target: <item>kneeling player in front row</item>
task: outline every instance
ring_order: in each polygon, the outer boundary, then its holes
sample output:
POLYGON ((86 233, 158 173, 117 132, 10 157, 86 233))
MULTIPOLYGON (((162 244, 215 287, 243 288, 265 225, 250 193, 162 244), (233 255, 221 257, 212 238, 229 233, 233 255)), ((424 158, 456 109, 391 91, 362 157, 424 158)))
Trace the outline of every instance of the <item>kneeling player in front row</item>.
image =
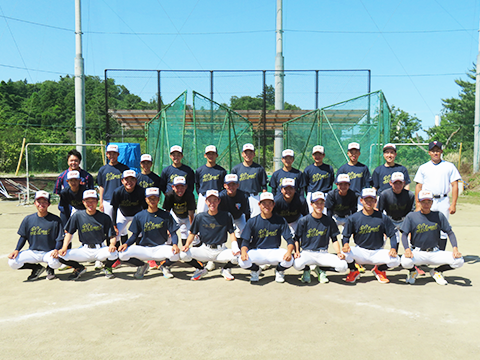
POLYGON ((299 220, 295 234, 295 253, 294 268, 300 271, 304 271, 300 281, 307 283, 311 283, 310 270, 309 265, 317 265, 315 269, 320 283, 328 283, 329 281, 326 275, 326 270, 332 269, 338 272, 346 272, 348 267, 345 256, 341 251, 337 237, 339 234, 338 227, 331 217, 323 215, 325 203, 325 195, 321 192, 314 192, 311 196, 312 213, 304 217, 299 220), (337 255, 329 254, 328 249, 329 239, 331 238, 337 255), (300 253, 300 247, 303 249, 300 253))
POLYGON ((146 201, 149 209, 143 210, 135 215, 129 229, 133 235, 123 244, 118 248, 120 261, 140 261, 140 263, 134 264, 138 266, 136 274, 133 276, 137 279, 142 279, 149 266, 149 263, 143 263, 143 261, 166 261, 161 267, 165 278, 174 278, 169 268, 174 262, 179 260, 179 253, 177 231, 180 228, 171 215, 167 212, 158 208, 160 193, 159 188, 152 187, 145 190, 146 201), (173 245, 166 244, 169 239, 169 233, 171 234, 171 238, 173 245), (138 245, 133 245, 141 233, 141 235, 138 245))
POLYGON ((55 278, 54 270, 61 266, 59 261, 51 255, 57 252, 54 248, 59 248, 64 234, 62 223, 59 217, 48 212, 48 208, 50 205, 50 194, 44 191, 38 191, 35 195, 34 203, 37 209, 37 213, 26 216, 22 222, 18 231, 20 238, 14 251, 8 255, 8 263, 11 268, 16 269, 31 269, 31 274, 27 279, 28 281, 37 280, 41 274, 45 271, 45 267, 39 264, 41 262, 47 263, 47 279, 51 280, 55 278), (20 251, 28 240, 29 245, 29 249, 20 251))
POLYGON ((111 219, 108 215, 96 210, 98 202, 97 194, 95 190, 86 190, 83 194, 83 202, 86 209, 75 212, 70 218, 65 227, 65 236, 62 249, 52 255, 59 258, 60 262, 74 268, 74 272, 67 278, 70 280, 76 280, 86 272, 86 268, 78 262, 105 261, 105 278, 113 278, 112 265, 118 257, 115 245, 115 239, 116 235, 112 223, 111 219), (79 239, 82 244, 81 248, 71 249, 67 249, 70 243, 73 235, 78 229, 79 233, 79 239), (110 240, 110 247, 103 246, 103 241, 110 240))
POLYGON ((433 202, 433 194, 429 191, 420 191, 418 197, 421 206, 420 211, 414 212, 407 215, 401 227, 402 235, 402 243, 405 249, 405 252, 401 259, 402 267, 407 269, 411 269, 407 278, 406 282, 410 284, 414 284, 419 272, 414 266, 425 265, 433 265, 438 266, 430 271, 431 275, 439 285, 447 285, 447 281, 443 277, 442 272, 463 266, 464 260, 458 250, 456 237, 446 217, 440 212, 431 210, 433 202), (449 238, 454 252, 445 251, 439 249, 441 236, 440 231, 445 232, 449 238), (408 246, 408 234, 411 234, 411 247, 408 246))
POLYGON ((205 202, 208 207, 208 211, 196 215, 193 221, 190 232, 186 244, 182 249, 181 257, 182 261, 189 263, 197 268, 191 280, 198 280, 209 272, 199 262, 206 262, 210 261, 219 262, 225 264, 221 270, 222 276, 227 280, 234 280, 230 270, 237 262, 237 256, 240 252, 235 236, 234 231, 233 218, 231 214, 225 211, 219 211, 218 206, 220 202, 219 195, 217 190, 208 190, 205 198, 205 202), (190 247, 194 240, 195 235, 199 235, 199 239, 202 244, 200 247, 190 247), (227 232, 231 240, 231 250, 226 247, 227 237, 227 232))
POLYGON ((343 232, 343 251, 349 264, 350 272, 346 280, 349 283, 354 283, 360 276, 360 272, 355 268, 355 263, 375 265, 372 271, 379 282, 384 283, 390 282, 386 276, 386 269, 399 266, 400 262, 396 249, 397 244, 395 227, 390 219, 385 215, 374 209, 376 202, 376 191, 370 188, 362 189, 361 202, 363 209, 348 217, 343 232), (383 249, 384 243, 384 233, 390 238, 391 246, 391 250, 383 249), (352 234, 356 245, 357 246, 350 248, 349 241, 352 234))
POLYGON ((276 275, 275 282, 284 283, 284 271, 293 265, 293 261, 292 252, 294 248, 294 244, 291 231, 285 219, 273 213, 273 209, 275 204, 273 194, 268 192, 265 192, 260 195, 259 205, 261 213, 248 221, 242 234, 242 240, 241 257, 238 264, 245 269, 251 270, 251 282, 258 282, 261 270, 259 265, 276 265, 276 275), (282 235, 287 242, 287 249, 280 248, 282 235))

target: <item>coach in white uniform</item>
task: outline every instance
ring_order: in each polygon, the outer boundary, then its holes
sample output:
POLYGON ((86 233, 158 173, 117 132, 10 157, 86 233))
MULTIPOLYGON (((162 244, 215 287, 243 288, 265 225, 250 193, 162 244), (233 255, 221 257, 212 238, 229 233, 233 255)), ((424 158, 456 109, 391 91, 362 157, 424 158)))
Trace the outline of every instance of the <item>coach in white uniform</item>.
MULTIPOLYGON (((441 159, 443 151, 441 142, 435 140, 429 144, 429 154, 432 160, 420 166, 415 176, 414 180, 417 184, 415 190, 415 197, 418 201, 418 195, 421 190, 431 191, 433 195, 433 204, 431 210, 442 212, 448 220, 450 214, 455 214, 456 210, 456 205, 458 197, 458 180, 462 179, 455 165, 441 159), (451 186, 452 193, 452 202, 450 203, 448 195, 451 186)), ((439 246, 440 250, 445 250, 447 240, 447 235, 442 231, 439 246)), ((417 200, 416 207, 416 211, 420 211, 420 204, 417 200)))

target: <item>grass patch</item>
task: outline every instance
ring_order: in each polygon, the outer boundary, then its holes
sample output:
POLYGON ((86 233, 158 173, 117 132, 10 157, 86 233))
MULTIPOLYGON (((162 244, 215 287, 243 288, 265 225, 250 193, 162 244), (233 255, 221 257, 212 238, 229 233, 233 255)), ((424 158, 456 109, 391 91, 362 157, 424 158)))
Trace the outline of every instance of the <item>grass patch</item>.
POLYGON ((480 205, 480 191, 465 190, 462 195, 459 196, 458 203, 466 203, 471 204, 480 205))

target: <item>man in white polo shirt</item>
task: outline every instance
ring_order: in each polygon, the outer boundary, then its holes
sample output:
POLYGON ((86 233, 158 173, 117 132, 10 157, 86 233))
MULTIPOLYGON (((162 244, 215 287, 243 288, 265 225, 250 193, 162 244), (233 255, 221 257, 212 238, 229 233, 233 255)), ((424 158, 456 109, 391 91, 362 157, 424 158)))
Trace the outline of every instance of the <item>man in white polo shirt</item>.
MULTIPOLYGON (((456 213, 456 205, 458 197, 458 180, 462 179, 455 165, 449 162, 442 160, 442 143, 438 141, 433 141, 429 143, 429 149, 430 161, 420 166, 415 176, 414 180, 417 184, 415 190, 415 197, 418 201, 418 195, 421 190, 431 191, 433 195, 433 204, 431 210, 442 212, 448 220, 450 214, 456 213), (448 195, 451 187, 452 193, 452 198, 451 205, 448 195)), ((442 232, 439 246, 440 250, 445 250, 447 239, 446 233, 442 232)), ((416 211, 420 211, 420 201, 416 202, 416 211)))

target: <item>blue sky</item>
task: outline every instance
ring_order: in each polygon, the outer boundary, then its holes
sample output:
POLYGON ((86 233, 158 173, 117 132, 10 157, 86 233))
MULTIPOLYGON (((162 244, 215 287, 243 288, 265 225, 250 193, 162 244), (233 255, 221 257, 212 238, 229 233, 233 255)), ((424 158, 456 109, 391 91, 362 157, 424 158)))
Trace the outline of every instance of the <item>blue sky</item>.
MULTIPOLYGON (((471 68, 477 57, 480 0, 445 1, 441 0, 382 0, 320 1, 284 0, 284 53, 286 70, 303 70, 370 69, 372 73, 372 90, 383 90, 389 103, 421 118, 424 129, 433 126, 435 115, 442 112, 442 98, 458 97, 459 88, 453 81, 459 78, 466 79, 466 71, 471 68)), ((82 0, 83 53, 86 74, 104 77, 104 69, 215 70, 273 70, 275 63, 275 42, 276 0, 213 1, 203 0, 166 1, 162 0, 82 0)), ((24 80, 33 83, 74 74, 75 40, 74 0, 51 0, 47 1, 11 0, 0 4, 0 80, 24 80)), ((215 101, 228 103, 231 95, 258 95, 261 90, 261 75, 257 73, 232 74, 228 73, 215 77, 215 101)), ((195 90, 208 96, 210 83, 206 73, 187 74, 170 72, 162 74, 162 91, 165 101, 171 101, 184 90, 195 90)), ((366 92, 365 78, 347 80, 338 74, 321 80, 321 106, 341 101, 366 92)), ((286 74, 285 100, 306 109, 314 109, 314 79, 307 73, 286 74)), ((112 77, 146 100, 154 96, 156 89, 155 73, 125 73, 111 72, 112 77)), ((266 82, 273 83, 270 75, 266 82)))

